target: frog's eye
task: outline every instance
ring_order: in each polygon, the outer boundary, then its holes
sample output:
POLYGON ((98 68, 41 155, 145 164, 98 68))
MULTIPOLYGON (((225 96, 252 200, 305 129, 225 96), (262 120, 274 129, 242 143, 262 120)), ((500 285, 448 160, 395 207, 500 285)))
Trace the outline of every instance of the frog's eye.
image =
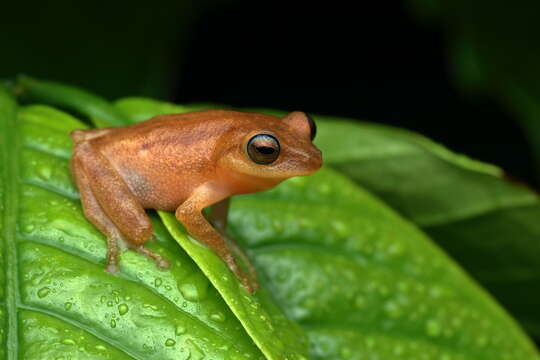
POLYGON ((248 141, 247 146, 247 152, 251 160, 258 164, 269 164, 275 161, 278 157, 280 150, 280 145, 278 140, 274 136, 267 134, 259 134, 254 136, 248 141))
POLYGON ((307 119, 309 124, 310 130, 310 137, 312 141, 313 141, 316 135, 317 130, 315 121, 313 119, 310 115, 306 114, 307 119))

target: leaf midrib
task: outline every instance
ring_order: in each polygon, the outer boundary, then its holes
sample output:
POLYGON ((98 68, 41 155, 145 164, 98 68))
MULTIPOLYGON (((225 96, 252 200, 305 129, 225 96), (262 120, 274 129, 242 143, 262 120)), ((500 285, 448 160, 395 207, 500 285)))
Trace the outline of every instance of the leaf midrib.
POLYGON ((15 103, 7 94, 0 89, 0 97, 4 97, 0 101, 6 103, 8 108, 4 116, 0 116, 3 121, 3 137, 1 142, 3 145, 2 151, 4 164, 7 164, 4 171, 5 196, 4 217, 4 244, 6 263, 5 273, 6 275, 6 297, 5 301, 7 316, 7 334, 6 338, 7 360, 18 360, 18 305, 20 301, 18 294, 18 268, 16 238, 16 218, 18 206, 18 173, 17 156, 9 156, 9 154, 19 154, 18 149, 20 145, 18 140, 17 131, 17 112, 15 103))

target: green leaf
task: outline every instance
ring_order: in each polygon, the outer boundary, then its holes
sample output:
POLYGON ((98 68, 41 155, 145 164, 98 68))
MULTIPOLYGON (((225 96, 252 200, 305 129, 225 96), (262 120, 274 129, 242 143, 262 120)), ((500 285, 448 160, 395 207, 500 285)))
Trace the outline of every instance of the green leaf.
POLYGON ((170 233, 201 269, 205 275, 219 292, 232 311, 240 321, 248 333, 263 352, 270 359, 307 359, 307 344, 304 339, 305 336, 300 328, 289 320, 275 307, 267 290, 263 288, 250 296, 242 285, 229 270, 222 260, 212 251, 188 236, 173 214, 165 212, 160 212, 160 216, 170 233))
MULTIPOLYGON (((490 291, 534 335, 540 338, 540 310, 535 299, 539 299, 540 267, 540 224, 532 214, 540 211, 540 206, 537 195, 525 187, 505 181, 502 171, 495 166, 479 162, 454 153, 424 137, 405 130, 369 123, 319 116, 315 116, 319 129, 316 142, 323 152, 324 162, 344 174, 382 199, 403 215, 417 224, 451 255, 477 280, 490 291)), ((116 102, 116 106, 128 116, 133 123, 158 114, 189 111, 193 108, 141 98, 125 98, 116 102)), ((265 111, 279 115, 283 112, 265 111)))
POLYGON ((508 182, 500 171, 449 152, 442 153, 439 145, 431 143, 421 136, 401 130, 383 126, 339 120, 333 121, 321 119, 318 143, 326 157, 327 163, 380 197, 387 203, 420 226, 476 279, 484 286, 536 337, 540 337, 540 309, 534 305, 540 297, 540 225, 534 214, 540 212, 540 204, 537 194, 523 186, 508 182))
MULTIPOLYGON (((306 359, 307 353, 307 345, 302 330, 284 316, 280 309, 273 304, 269 296, 262 290, 258 295, 253 297, 249 295, 232 274, 224 278, 229 272, 220 260, 215 257, 211 251, 188 246, 192 244, 178 228, 178 222, 173 218, 167 218, 167 214, 161 214, 163 218, 167 220, 167 225, 176 239, 194 260, 221 295, 234 314, 257 345, 268 359, 306 359)), ((99 125, 113 125, 113 121, 117 124, 126 124, 127 118, 118 110, 107 103, 99 101, 94 101, 95 96, 79 89, 64 85, 30 79, 19 80, 19 85, 25 92, 30 93, 37 99, 58 104, 60 100, 62 105, 91 117, 99 125), (99 113, 99 117, 94 116, 99 113)), ((195 302, 199 287, 208 287, 208 281, 206 277, 200 286, 187 281, 185 285, 178 282, 179 289, 184 291, 185 297, 193 296, 195 302)), ((222 319, 218 312, 213 318, 222 319)), ((196 276, 199 282, 201 276, 196 276)))
POLYGON ((65 108, 79 112, 89 117, 96 123, 101 125, 116 126, 123 125, 123 118, 121 114, 104 99, 98 96, 75 87, 53 82, 39 80, 26 76, 22 75, 17 78, 17 91, 23 96, 31 100, 36 99, 40 102, 65 108))
POLYGON ((219 294, 196 265, 174 241, 158 220, 154 222, 157 242, 150 245, 153 250, 170 259, 173 265, 169 271, 161 271, 149 260, 129 250, 122 255, 121 274, 112 275, 104 271, 106 245, 104 237, 83 216, 77 192, 69 176, 68 160, 71 152, 70 130, 85 127, 72 117, 53 108, 38 105, 18 108, 5 92, 0 92, 0 142, 2 158, 1 209, 2 220, 0 290, 0 352, 2 358, 53 359, 58 357, 114 359, 263 359, 262 355, 219 294))
MULTIPOLYGON (((308 331, 313 357, 323 359, 360 359, 366 354, 374 358, 413 358, 422 353, 429 359, 533 359, 538 357, 534 347, 520 329, 496 303, 420 232, 375 199, 332 171, 325 169, 310 177, 291 179, 269 192, 233 198, 229 228, 236 239, 240 239, 254 260, 263 283, 290 317, 298 322, 308 331)), ((423 154, 423 164, 439 164, 438 171, 454 170, 453 181, 465 178, 463 186, 481 205, 462 209, 454 209, 460 202, 450 198, 438 204, 442 210, 451 208, 448 218, 459 219, 478 213, 496 205, 502 207, 533 203, 535 198, 526 191, 514 188, 495 177, 501 173, 497 168, 457 156, 424 138, 401 131, 366 124, 361 126, 323 120, 318 122, 321 136, 318 140, 327 162, 332 163, 349 155, 342 163, 346 164, 362 155, 361 160, 373 162, 371 175, 375 174, 376 162, 396 161, 389 169, 398 169, 398 165, 423 154), (495 200, 488 194, 475 194, 481 187, 471 190, 468 184, 476 184, 479 178, 489 184, 493 179, 501 196, 495 200), (339 144, 340 148, 329 148, 329 140, 339 144), (516 200, 504 191, 515 192, 516 200), (365 133, 358 139, 360 129, 365 133), (362 143, 361 150, 354 150, 362 143)), ((186 112, 190 108, 145 99, 129 98, 118 101, 116 105, 133 123, 160 113, 186 112)), ((430 215, 424 207, 414 208, 414 214, 428 223, 444 223, 447 219, 430 215)), ((437 184, 431 188, 423 188, 428 196, 437 195, 445 186, 437 184)), ((400 178, 379 180, 397 182, 400 178)))
MULTIPOLYGON (((381 358, 398 357, 411 358, 422 352, 428 358, 487 359, 528 359, 539 358, 534 348, 518 327, 498 305, 416 229, 379 202, 330 170, 322 170, 319 174, 303 179, 292 179, 271 192, 237 198, 233 204, 231 231, 249 248, 259 270, 259 277, 289 316, 297 320, 308 332, 315 358, 358 358, 366 354, 381 358)), ((427 161, 459 168, 456 177, 471 172, 470 184, 498 177, 500 172, 497 168, 457 156, 423 138, 386 127, 378 140, 387 138, 385 132, 396 133, 399 146, 393 146, 392 141, 377 147, 382 160, 408 149, 404 154, 425 153, 427 161)), ((161 113, 186 111, 192 108, 139 99, 124 99, 115 104, 133 122, 161 113)), ((526 207, 532 199, 527 192, 516 191, 514 196, 505 196, 506 186, 497 183, 497 200, 492 203, 500 209, 509 209, 518 204, 526 207)), ((469 207, 464 211, 453 211, 448 218, 459 221, 482 213, 487 206, 483 203, 479 208, 469 207)), ((423 216, 427 224, 446 224, 445 216, 423 216)), ((429 215, 429 208, 419 206, 415 213, 429 215)), ((450 198, 441 208, 454 208, 450 198)), ((365 154, 369 157, 369 148, 364 148, 365 154)), ((397 163, 390 169, 399 168, 397 163)))
POLYGON ((533 346, 515 323, 488 295, 475 284, 423 234, 376 199, 332 171, 323 169, 313 176, 289 180, 274 190, 256 195, 241 196, 234 199, 230 218, 232 234, 247 247, 271 292, 290 317, 296 320, 307 330, 315 358, 361 359, 367 353, 374 358, 413 358, 420 354, 433 359, 537 359, 538 355, 533 346))

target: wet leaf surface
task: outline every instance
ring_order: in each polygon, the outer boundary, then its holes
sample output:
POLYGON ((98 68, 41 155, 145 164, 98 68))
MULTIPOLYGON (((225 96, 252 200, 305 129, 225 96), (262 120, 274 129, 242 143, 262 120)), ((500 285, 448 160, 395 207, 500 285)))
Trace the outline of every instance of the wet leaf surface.
POLYGON ((112 275, 104 271, 105 239, 83 216, 77 192, 68 174, 68 161, 71 151, 70 131, 84 126, 69 115, 48 107, 35 105, 17 109, 5 93, 1 93, 0 134, 2 149, 2 226, 0 287, 0 320, 3 325, 0 340, 0 353, 10 359, 17 355, 25 359, 39 359, 66 356, 82 358, 189 359, 260 359, 262 355, 229 308, 194 262, 172 239, 159 220, 154 221, 157 240, 149 247, 173 261, 170 271, 161 271, 150 261, 131 251, 122 255, 120 275, 112 275))

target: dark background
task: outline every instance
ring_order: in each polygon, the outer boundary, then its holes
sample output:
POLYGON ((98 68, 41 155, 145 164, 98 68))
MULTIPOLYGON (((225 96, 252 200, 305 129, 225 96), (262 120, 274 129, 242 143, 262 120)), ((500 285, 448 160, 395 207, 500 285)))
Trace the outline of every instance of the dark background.
POLYGON ((0 37, 3 49, 0 59, 0 77, 9 78, 21 73, 79 85, 111 98, 137 94, 182 102, 212 102, 238 106, 275 108, 363 119, 411 129, 444 144, 453 150, 501 166, 514 178, 537 185, 529 148, 520 127, 494 100, 463 95, 453 83, 443 29, 424 24, 412 14, 406 2, 294 2, 233 0, 192 2, 166 0, 150 3, 87 3, 61 0, 52 4, 6 3, 7 11, 0 37))

